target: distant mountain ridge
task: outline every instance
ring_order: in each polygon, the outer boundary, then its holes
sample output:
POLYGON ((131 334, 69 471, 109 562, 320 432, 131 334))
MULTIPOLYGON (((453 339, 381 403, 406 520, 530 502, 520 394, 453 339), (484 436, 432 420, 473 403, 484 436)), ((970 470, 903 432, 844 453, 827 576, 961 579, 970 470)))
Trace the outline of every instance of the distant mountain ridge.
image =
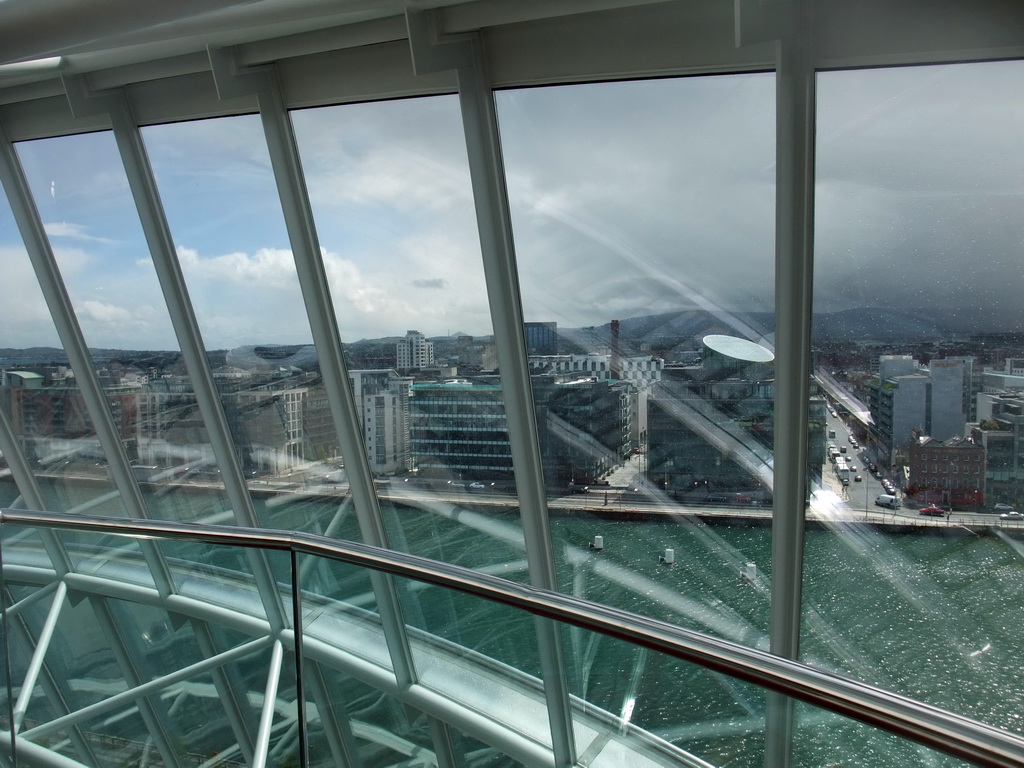
MULTIPOLYGON (((998 333, 1024 333, 1024 320, 987 305, 961 306, 937 305, 925 307, 865 307, 813 315, 813 339, 815 343, 869 341, 923 340, 965 338, 973 334, 998 333)), ((679 348, 698 349, 701 337, 710 334, 744 335, 734 327, 740 323, 770 339, 774 331, 774 314, 766 312, 715 314, 703 310, 692 309, 619 319, 620 346, 625 354, 637 354, 642 346, 659 351, 679 348)), ((602 325, 576 328, 559 327, 559 335, 565 351, 588 352, 611 346, 611 322, 602 325)), ((41 346, 26 348, 0 348, 0 367, 68 364, 67 354, 60 348, 41 346)), ((178 351, 92 348, 90 352, 94 361, 148 362, 157 367, 181 357, 178 351)), ((363 364, 377 363, 401 336, 345 343, 347 353, 365 349, 374 351, 363 364)), ((221 359, 225 350, 209 352, 221 359)))

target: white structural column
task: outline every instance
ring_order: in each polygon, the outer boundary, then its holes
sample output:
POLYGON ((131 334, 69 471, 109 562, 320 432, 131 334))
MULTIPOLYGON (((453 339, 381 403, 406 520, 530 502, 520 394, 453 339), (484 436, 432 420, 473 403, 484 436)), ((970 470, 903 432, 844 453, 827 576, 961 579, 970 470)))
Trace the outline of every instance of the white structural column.
POLYGON ((267 672, 267 680, 264 695, 259 727, 257 735, 252 764, 253 768, 264 768, 267 764, 271 729, 273 724, 274 710, 283 662, 283 645, 279 638, 273 643, 271 660, 267 672))
MULTIPOLYGON (((75 116, 105 114, 109 119, 158 278, 192 386, 236 521, 240 525, 257 528, 260 524, 243 476, 222 405, 173 243, 150 163, 124 91, 113 91, 97 94, 91 93, 82 77, 64 79, 65 91, 75 116)), ((262 553, 251 552, 249 556, 254 575, 271 625, 278 631, 287 625, 284 608, 266 558, 262 553)))
MULTIPOLYGON (((454 69, 458 74, 459 94, 496 351, 498 359, 530 579, 534 586, 558 590, 552 549, 542 462, 524 333, 522 308, 504 171, 494 103, 479 34, 439 39, 436 13, 408 9, 407 19, 414 66, 417 75, 454 69)), ((557 624, 539 617, 535 622, 556 767, 576 764, 576 753, 563 652, 557 624)))
MULTIPOLYGON (((774 489, 770 651, 793 661, 799 658, 802 597, 802 572, 806 507, 810 384, 811 380, 811 307, 813 284, 814 154, 815 94, 813 4, 810 0, 737 0, 738 44, 776 41, 776 179, 775 404, 774 489)), ((769 692, 766 719, 765 765, 771 768, 787 768, 792 762, 792 748, 795 729, 795 703, 791 698, 769 692)))
MULTIPOLYGON (((366 543, 383 548, 388 545, 368 458, 362 440, 358 411, 342 350, 341 339, 297 148, 290 120, 285 110, 278 80, 272 67, 239 70, 230 52, 211 48, 208 53, 220 98, 256 96, 296 268, 300 287, 336 432, 342 452, 361 533, 366 543)), ((403 689, 416 681, 415 671, 397 591, 392 578, 375 571, 369 574, 398 686, 403 689)))

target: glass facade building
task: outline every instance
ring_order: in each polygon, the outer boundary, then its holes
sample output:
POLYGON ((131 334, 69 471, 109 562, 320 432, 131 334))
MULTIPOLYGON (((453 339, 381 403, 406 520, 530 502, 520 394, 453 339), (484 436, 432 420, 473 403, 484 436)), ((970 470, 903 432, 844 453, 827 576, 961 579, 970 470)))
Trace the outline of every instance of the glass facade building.
POLYGON ((846 3, 839 0, 433 0, 429 2, 274 0, 163 4, 0 2, 0 549, 4 703, 0 710, 0 763, 47 766, 928 766, 1024 764, 1020 622, 1024 615, 1024 451, 1018 449, 1024 386, 1024 215, 1024 5, 997 0, 846 3))

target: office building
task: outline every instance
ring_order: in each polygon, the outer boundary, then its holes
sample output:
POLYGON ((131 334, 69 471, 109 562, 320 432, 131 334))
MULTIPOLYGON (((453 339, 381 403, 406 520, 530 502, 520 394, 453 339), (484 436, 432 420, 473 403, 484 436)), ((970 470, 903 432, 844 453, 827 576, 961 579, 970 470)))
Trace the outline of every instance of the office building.
POLYGON ((968 411, 965 399, 969 394, 973 379, 969 365, 962 359, 935 359, 926 367, 920 367, 911 356, 883 356, 880 361, 878 377, 867 382, 869 407, 874 420, 873 435, 888 454, 893 457, 895 451, 909 448, 913 442, 915 431, 940 440, 964 436, 968 411))
POLYGON ((529 355, 549 356, 558 354, 558 334, 556 322, 525 322, 524 329, 527 351, 529 355))
POLYGON ((409 448, 409 396, 412 379, 399 376, 395 370, 354 370, 349 372, 355 400, 359 408, 362 428, 361 432, 366 443, 366 450, 373 472, 379 474, 390 474, 407 471, 410 467, 409 448))

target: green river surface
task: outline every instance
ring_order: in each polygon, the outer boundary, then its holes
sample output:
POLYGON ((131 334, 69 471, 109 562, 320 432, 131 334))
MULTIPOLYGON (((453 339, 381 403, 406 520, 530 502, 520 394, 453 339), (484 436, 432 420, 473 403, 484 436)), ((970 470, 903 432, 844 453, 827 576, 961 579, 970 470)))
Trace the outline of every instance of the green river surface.
MULTIPOLYGON (((1024 548, 1014 533, 1000 530, 932 529, 916 532, 851 524, 808 529, 804 553, 802 661, 945 708, 1011 731, 1024 732, 1024 641, 1024 548)), ((560 586, 563 591, 741 643, 766 649, 769 614, 771 527, 766 525, 709 525, 682 515, 655 521, 610 520, 584 514, 550 520, 560 586), (675 549, 674 565, 659 562, 666 548, 675 549), (587 547, 595 536, 604 536, 603 552, 587 547), (748 562, 757 566, 754 579, 740 577, 748 562)), ((565 627, 562 634, 571 692, 719 766, 759 766, 763 757, 765 694, 756 687, 586 631, 565 627)), ((510 508, 480 512, 441 502, 413 507, 383 504, 390 544, 397 549, 522 581, 527 581, 518 513, 510 508)), ((539 672, 533 620, 468 596, 444 594, 437 588, 399 583, 407 622, 535 675, 539 672)), ((948 766, 962 763, 851 721, 799 703, 795 766, 948 766)), ((258 500, 257 512, 264 526, 361 539, 351 507, 317 497, 286 504, 258 500)), ((146 492, 151 508, 167 518, 229 522, 222 497, 190 493, 146 492)), ((49 502, 60 512, 97 496, 66 483, 46 488, 49 502)), ((117 505, 100 500, 89 512, 118 515, 117 505)), ((0 502, 9 506, 17 495, 4 483, 0 502)))

